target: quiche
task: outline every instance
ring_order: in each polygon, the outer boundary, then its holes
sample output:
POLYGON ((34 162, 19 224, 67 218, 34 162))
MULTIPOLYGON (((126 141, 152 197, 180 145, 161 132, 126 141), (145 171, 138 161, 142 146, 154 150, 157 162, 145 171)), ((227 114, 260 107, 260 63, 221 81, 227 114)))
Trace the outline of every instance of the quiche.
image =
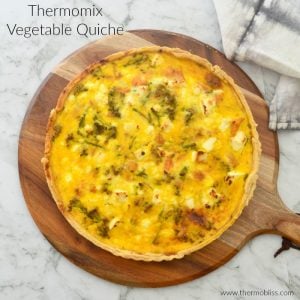
POLYGON ((260 145, 255 123, 243 95, 232 79, 217 66, 213 66, 206 60, 183 50, 154 46, 116 53, 90 66, 69 83, 59 97, 57 105, 50 115, 46 136, 44 157, 42 161, 48 184, 59 210, 76 231, 96 245, 116 255, 136 260, 159 261, 180 258, 207 245, 219 237, 239 216, 251 197, 255 188, 260 150, 260 145))

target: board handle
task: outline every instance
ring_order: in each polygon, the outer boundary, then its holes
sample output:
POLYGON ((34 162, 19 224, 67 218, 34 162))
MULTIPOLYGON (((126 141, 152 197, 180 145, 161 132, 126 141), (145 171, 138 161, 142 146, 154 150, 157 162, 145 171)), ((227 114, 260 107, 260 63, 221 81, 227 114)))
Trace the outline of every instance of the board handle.
POLYGON ((274 233, 278 234, 290 240, 295 244, 299 246, 300 246, 300 215, 298 215, 284 206, 276 213, 278 214, 274 215, 273 216, 273 224, 274 233))

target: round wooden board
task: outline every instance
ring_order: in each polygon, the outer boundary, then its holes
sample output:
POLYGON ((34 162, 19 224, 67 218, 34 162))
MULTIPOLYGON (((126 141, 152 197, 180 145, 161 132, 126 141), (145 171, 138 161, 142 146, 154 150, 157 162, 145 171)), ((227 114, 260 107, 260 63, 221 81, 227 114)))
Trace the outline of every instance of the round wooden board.
POLYGON ((222 265, 235 255, 250 238, 260 233, 267 232, 279 233, 290 238, 295 242, 300 242, 300 219, 286 209, 280 200, 276 191, 276 184, 278 164, 278 146, 276 134, 268 130, 268 109, 264 101, 260 98, 261 94, 249 77, 235 64, 227 60, 223 54, 209 46, 187 36, 163 31, 149 30, 136 30, 121 36, 116 36, 105 38, 89 44, 67 57, 44 81, 34 96, 24 119, 20 135, 19 146, 19 172, 22 189, 29 211, 40 230, 53 246, 66 257, 81 268, 102 278, 121 284, 145 287, 156 287, 172 285, 188 281, 204 275, 222 265), (77 233, 67 222, 56 207, 48 188, 40 161, 43 155, 45 131, 50 110, 54 108, 59 95, 68 82, 88 65, 112 53, 130 48, 144 46, 153 44, 181 48, 208 59, 211 63, 219 65, 231 76, 243 90, 257 123, 263 150, 257 186, 254 196, 240 218, 220 238, 203 249, 181 259, 168 262, 142 262, 124 259, 113 255, 97 247, 77 233))

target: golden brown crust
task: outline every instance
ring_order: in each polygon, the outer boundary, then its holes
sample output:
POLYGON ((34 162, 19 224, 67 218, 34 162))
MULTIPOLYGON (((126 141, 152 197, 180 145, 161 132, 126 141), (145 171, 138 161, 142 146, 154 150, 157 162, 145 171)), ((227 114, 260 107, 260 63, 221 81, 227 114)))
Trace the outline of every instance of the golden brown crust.
POLYGON ((109 56, 99 62, 96 62, 88 67, 72 81, 68 84, 60 95, 55 109, 52 110, 48 122, 45 141, 45 150, 42 162, 44 169, 47 182, 53 197, 60 211, 75 230, 80 234, 96 245, 118 256, 135 260, 150 261, 162 261, 166 260, 179 259, 186 255, 198 250, 202 248, 218 238, 230 227, 241 214, 243 209, 249 202, 253 195, 255 189, 259 163, 261 148, 255 122, 252 115, 249 107, 239 87, 235 84, 233 79, 228 75, 218 66, 213 66, 205 59, 177 48, 173 48, 154 46, 149 47, 139 48, 116 53, 109 56), (63 108, 66 97, 78 82, 82 80, 95 66, 118 59, 130 54, 140 53, 141 52, 165 52, 170 53, 179 58, 186 58, 192 60, 208 69, 219 77, 222 81, 226 81, 234 90, 240 102, 244 108, 251 127, 253 151, 253 155, 252 170, 245 183, 245 191, 240 203, 232 217, 223 228, 202 242, 174 254, 137 253, 131 251, 118 249, 111 247, 97 239, 93 236, 73 219, 70 213, 65 209, 63 204, 60 200, 60 195, 55 187, 51 172, 49 165, 49 156, 51 148, 51 143, 54 132, 54 125, 57 113, 63 108))

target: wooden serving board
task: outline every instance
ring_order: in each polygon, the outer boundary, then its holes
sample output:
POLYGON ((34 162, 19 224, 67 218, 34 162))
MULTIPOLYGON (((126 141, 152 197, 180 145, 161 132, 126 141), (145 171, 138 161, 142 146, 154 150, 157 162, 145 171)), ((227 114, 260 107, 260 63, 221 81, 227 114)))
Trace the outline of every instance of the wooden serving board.
POLYGON ((184 282, 204 275, 225 263, 238 252, 249 239, 261 233, 274 233, 285 236, 294 242, 300 244, 300 217, 287 209, 278 196, 276 185, 278 165, 278 150, 277 135, 268 129, 268 109, 258 89, 247 75, 235 64, 227 60, 223 54, 212 48, 192 38, 182 35, 168 32, 151 30, 136 30, 121 36, 113 36, 101 39, 87 45, 69 56, 48 75, 34 96, 24 119, 20 135, 19 146, 19 173, 24 196, 29 210, 39 229, 54 247, 72 262, 89 272, 108 280, 127 285, 146 287, 155 287, 172 285, 184 282), (55 107, 58 96, 69 81, 91 63, 101 59, 108 55, 121 50, 155 44, 181 48, 208 59, 211 63, 219 65, 231 76, 243 90, 258 126, 258 130, 262 146, 262 155, 257 186, 254 196, 237 221, 219 239, 200 250, 179 260, 175 260, 168 262, 140 262, 117 257, 97 247, 77 233, 67 222, 56 207, 48 188, 40 161, 43 154, 46 124, 51 109, 55 107))

